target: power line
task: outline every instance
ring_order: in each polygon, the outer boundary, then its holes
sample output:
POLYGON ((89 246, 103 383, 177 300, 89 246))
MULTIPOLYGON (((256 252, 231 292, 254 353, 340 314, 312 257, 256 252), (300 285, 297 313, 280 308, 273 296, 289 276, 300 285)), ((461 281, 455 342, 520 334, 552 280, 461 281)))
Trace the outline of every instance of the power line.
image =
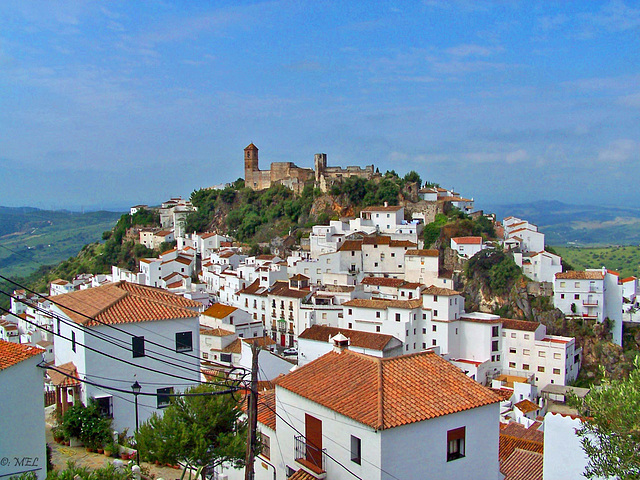
MULTIPOLYGON (((0 274, 0 278, 11 283, 24 290, 48 301, 54 305, 58 306, 97 323, 101 324, 127 335, 134 337, 135 335, 121 328, 88 315, 84 313, 60 304, 49 297, 35 291, 21 284, 0 274)), ((160 337, 173 342, 173 339, 148 329, 141 325, 137 325, 141 330, 151 332, 160 337)), ((150 340, 147 342, 166 350, 174 351, 174 349, 150 340)), ((200 358, 185 351, 184 356, 196 359, 200 362, 200 358)), ((89 306, 93 306, 87 302, 81 300, 79 302, 89 306)), ((148 288, 154 288, 147 286, 142 286, 148 288)), ((8 295, 4 291, 3 294, 8 295)))

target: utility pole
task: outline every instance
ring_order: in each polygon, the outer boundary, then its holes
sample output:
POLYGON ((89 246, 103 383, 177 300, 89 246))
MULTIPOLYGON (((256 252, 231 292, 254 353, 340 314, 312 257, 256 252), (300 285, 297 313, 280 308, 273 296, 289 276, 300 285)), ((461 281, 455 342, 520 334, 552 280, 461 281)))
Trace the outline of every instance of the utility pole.
POLYGON ((248 400, 248 431, 247 448, 245 460, 245 480, 254 480, 255 476, 254 469, 254 456, 257 440, 257 413, 258 391, 258 361, 259 349, 256 340, 253 340, 251 348, 252 356, 251 385, 248 400))

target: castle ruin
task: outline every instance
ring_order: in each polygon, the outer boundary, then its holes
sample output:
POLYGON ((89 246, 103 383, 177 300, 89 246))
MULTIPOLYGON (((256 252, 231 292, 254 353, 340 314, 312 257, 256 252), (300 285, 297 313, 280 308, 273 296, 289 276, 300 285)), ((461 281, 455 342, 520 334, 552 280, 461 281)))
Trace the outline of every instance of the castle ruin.
POLYGON ((266 189, 277 184, 281 184, 290 188, 297 193, 301 193, 305 185, 311 182, 324 192, 328 191, 334 183, 339 183, 349 177, 360 177, 366 180, 381 177, 375 170, 374 165, 370 165, 363 168, 356 166, 349 166, 345 168, 327 166, 327 155, 323 153, 315 154, 314 163, 315 169, 301 168, 291 162, 272 162, 269 170, 260 170, 258 163, 258 148, 252 143, 244 149, 245 177, 245 186, 254 190, 266 189))

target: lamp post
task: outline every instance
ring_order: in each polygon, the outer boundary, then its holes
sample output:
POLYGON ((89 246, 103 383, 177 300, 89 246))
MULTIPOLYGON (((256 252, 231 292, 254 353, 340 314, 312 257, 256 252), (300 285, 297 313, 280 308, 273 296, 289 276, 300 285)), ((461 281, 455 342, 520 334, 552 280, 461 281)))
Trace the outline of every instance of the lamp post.
MULTIPOLYGON (((141 386, 136 379, 131 388, 134 394, 135 406, 135 414, 136 428, 135 432, 137 435, 139 426, 138 407, 138 396, 141 390, 141 386)), ((136 459, 137 465, 140 465, 139 449, 136 443, 136 459)))

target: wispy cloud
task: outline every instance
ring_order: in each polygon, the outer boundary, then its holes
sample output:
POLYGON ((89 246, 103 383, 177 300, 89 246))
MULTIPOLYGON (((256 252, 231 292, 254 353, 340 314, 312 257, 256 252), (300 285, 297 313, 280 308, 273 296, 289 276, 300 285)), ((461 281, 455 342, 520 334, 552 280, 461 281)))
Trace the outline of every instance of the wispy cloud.
POLYGON ((584 15, 593 25, 603 27, 610 31, 622 31, 639 28, 640 26, 640 9, 627 6, 623 1, 615 0, 602 7, 603 8, 598 12, 584 15))
POLYGON ((598 159, 600 162, 611 163, 623 163, 631 161, 636 161, 640 160, 640 143, 631 139, 618 139, 612 142, 598 153, 598 159))
POLYGON ((460 57, 475 56, 482 56, 484 57, 492 55, 499 52, 501 52, 505 49, 502 47, 490 47, 472 44, 464 44, 449 48, 445 52, 451 55, 460 57))

